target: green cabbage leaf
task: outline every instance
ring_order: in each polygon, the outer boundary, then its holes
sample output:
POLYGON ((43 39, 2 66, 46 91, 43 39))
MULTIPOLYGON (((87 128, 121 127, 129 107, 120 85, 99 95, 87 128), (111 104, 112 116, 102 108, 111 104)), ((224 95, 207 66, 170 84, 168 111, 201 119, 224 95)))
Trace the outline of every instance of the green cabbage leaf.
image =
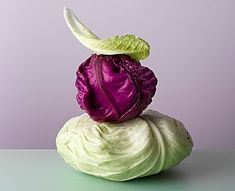
POLYGON ((134 59, 137 60, 141 60, 147 58, 150 53, 150 47, 148 43, 146 41, 139 37, 135 35, 129 34, 121 36, 115 36, 105 39, 101 39, 98 37, 79 20, 70 9, 66 8, 64 8, 64 17, 67 24, 69 28, 73 34, 84 46, 98 54, 110 55, 119 54, 125 54, 130 56, 134 59))

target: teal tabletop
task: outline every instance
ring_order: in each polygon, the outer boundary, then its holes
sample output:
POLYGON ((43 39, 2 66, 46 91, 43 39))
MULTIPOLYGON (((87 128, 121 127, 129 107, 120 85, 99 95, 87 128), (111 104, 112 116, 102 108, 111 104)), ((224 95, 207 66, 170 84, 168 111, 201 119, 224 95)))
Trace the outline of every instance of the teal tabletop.
POLYGON ((55 150, 0 150, 0 191, 83 191, 163 191, 167 191, 171 190, 176 191, 235 191, 235 150, 220 150, 216 151, 208 150, 194 150, 191 155, 176 167, 173 169, 162 173, 144 178, 135 179, 130 181, 122 182, 114 182, 95 177, 78 172, 73 169, 62 160, 55 150))

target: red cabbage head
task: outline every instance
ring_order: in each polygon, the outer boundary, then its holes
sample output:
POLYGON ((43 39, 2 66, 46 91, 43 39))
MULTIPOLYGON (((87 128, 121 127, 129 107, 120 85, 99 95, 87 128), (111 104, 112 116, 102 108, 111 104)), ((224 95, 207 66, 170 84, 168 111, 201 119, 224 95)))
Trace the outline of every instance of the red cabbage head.
POLYGON ((118 122, 124 121, 140 115, 147 107, 151 102, 156 90, 157 79, 152 71, 148 68, 141 65, 139 61, 133 59, 129 56, 121 54, 119 55, 102 55, 92 54, 86 61, 79 66, 77 73, 76 85, 78 92, 76 97, 77 101, 81 108, 87 112, 93 120, 101 122, 103 121, 118 122))

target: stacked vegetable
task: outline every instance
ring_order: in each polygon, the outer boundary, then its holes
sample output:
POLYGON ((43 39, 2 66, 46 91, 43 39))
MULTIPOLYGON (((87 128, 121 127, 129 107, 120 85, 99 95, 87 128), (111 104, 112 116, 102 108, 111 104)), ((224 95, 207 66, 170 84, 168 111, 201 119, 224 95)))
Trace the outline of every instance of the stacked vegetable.
POLYGON ((78 88, 77 99, 78 103, 82 109, 86 111, 86 114, 73 118, 67 122, 57 135, 56 143, 58 152, 63 158, 68 163, 77 170, 107 179, 115 181, 123 181, 154 174, 169 169, 173 167, 190 154, 193 146, 192 139, 182 123, 175 119, 163 114, 149 110, 142 113, 151 102, 156 90, 157 80, 154 74, 149 68, 142 66, 139 60, 144 59, 149 55, 150 48, 147 42, 140 38, 134 35, 117 36, 106 39, 100 39, 83 24, 78 20, 71 10, 65 8, 64 13, 66 22, 72 32, 83 45, 95 52, 84 62, 79 67, 77 73, 76 87, 78 88))

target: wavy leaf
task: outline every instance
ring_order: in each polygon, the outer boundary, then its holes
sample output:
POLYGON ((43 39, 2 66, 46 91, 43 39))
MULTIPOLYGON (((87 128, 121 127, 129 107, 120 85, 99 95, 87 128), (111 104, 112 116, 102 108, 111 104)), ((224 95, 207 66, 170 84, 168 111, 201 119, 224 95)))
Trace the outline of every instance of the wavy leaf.
POLYGON ((115 36, 105 39, 100 39, 77 18, 70 9, 66 8, 64 8, 64 14, 65 20, 69 28, 76 38, 86 47, 90 49, 99 54, 111 55, 118 54, 125 54, 130 56, 134 59, 137 60, 141 60, 146 58, 150 53, 150 47, 148 43, 146 41, 139 37, 135 35, 129 34, 121 36, 115 36))

